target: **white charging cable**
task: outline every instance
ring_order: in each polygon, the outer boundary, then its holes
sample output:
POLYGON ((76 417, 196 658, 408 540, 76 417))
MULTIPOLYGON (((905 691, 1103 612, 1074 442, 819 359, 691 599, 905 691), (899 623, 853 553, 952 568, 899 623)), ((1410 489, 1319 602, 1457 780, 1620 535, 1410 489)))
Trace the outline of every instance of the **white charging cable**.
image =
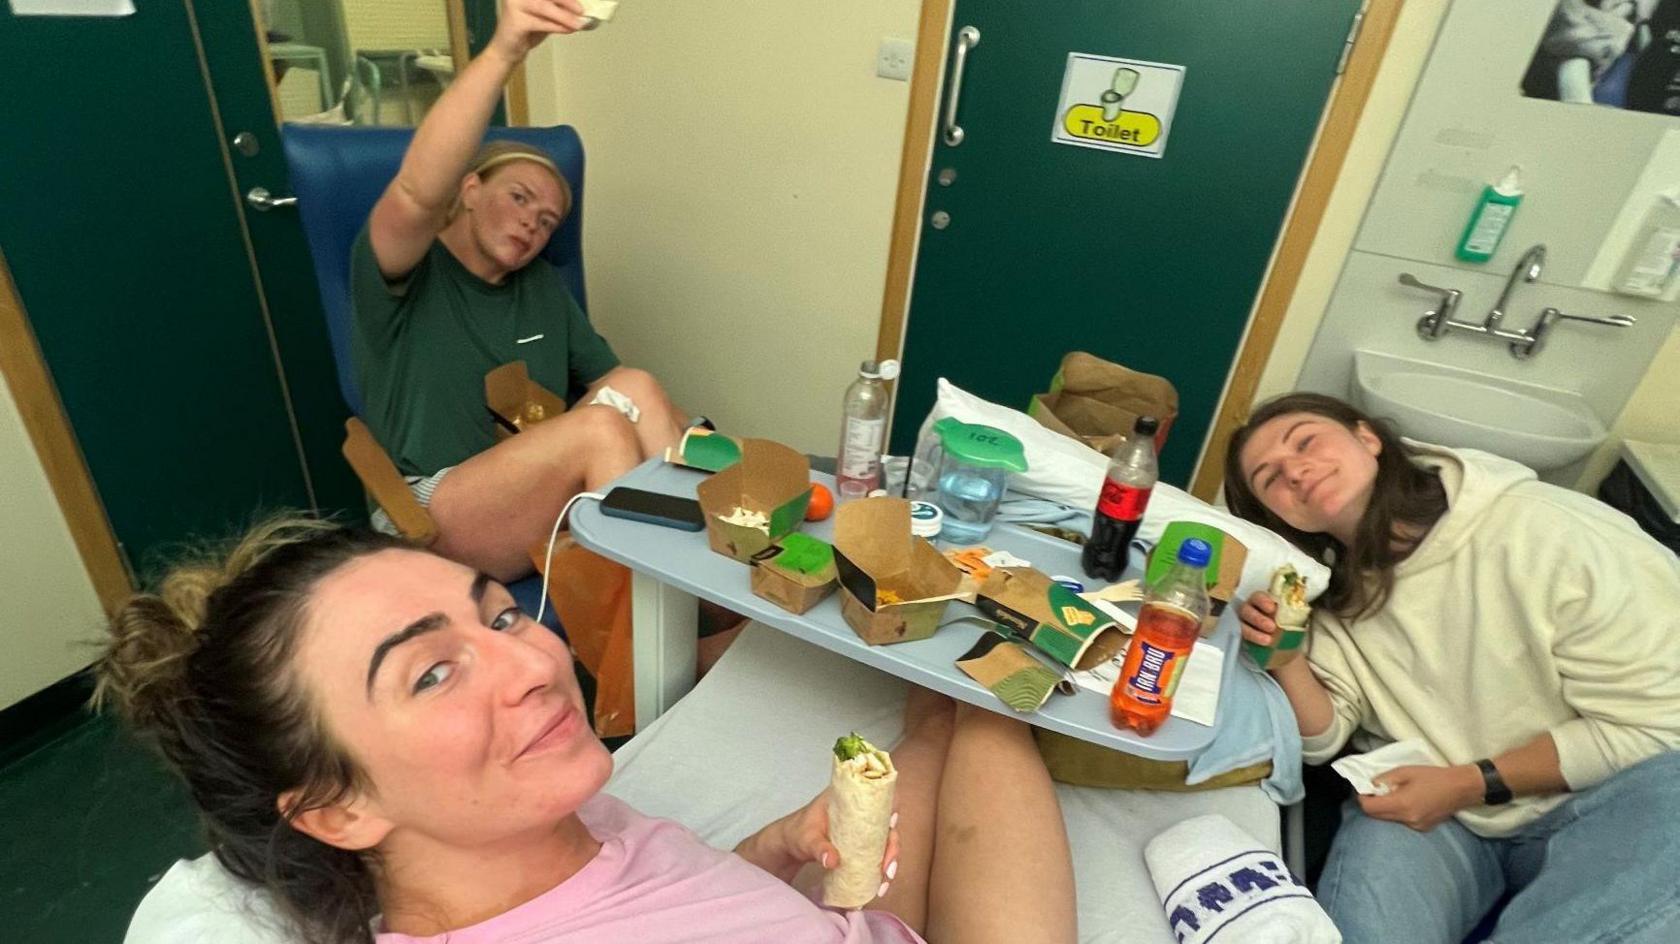
POLYGON ((588 498, 599 501, 604 499, 604 495, 596 492, 583 491, 576 494, 566 502, 556 519, 550 534, 544 559, 542 589, 536 621, 541 623, 548 599, 549 575, 552 563, 552 554, 558 534, 564 520, 575 503, 581 499, 588 498))

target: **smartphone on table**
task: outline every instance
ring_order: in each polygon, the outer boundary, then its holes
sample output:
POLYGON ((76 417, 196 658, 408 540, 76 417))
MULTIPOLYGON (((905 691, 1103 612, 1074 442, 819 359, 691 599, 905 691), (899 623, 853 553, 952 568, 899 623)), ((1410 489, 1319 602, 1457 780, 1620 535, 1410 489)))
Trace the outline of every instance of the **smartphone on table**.
POLYGON ((609 516, 664 526, 686 531, 700 531, 704 529, 704 518, 698 502, 692 499, 626 487, 616 487, 607 493, 600 507, 602 513, 609 516))

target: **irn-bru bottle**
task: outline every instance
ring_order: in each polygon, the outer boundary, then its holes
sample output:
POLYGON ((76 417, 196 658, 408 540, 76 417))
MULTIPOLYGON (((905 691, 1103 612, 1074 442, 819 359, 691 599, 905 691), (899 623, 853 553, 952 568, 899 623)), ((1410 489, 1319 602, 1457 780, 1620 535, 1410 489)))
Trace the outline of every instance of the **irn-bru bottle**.
POLYGON ((1110 698, 1112 720, 1117 727, 1130 727, 1145 737, 1154 733, 1170 714, 1173 696, 1209 609, 1204 572, 1212 553, 1207 542, 1195 538, 1184 540, 1171 567, 1147 592, 1135 633, 1110 698))

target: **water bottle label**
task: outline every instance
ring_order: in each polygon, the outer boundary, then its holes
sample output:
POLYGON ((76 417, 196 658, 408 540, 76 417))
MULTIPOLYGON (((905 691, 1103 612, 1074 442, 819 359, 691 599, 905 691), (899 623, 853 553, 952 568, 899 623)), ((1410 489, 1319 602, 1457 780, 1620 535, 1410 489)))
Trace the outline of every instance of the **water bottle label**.
POLYGON ((1097 510, 1107 517, 1123 521, 1135 521, 1141 519, 1152 492, 1152 489, 1140 489, 1105 479, 1097 504, 1097 510))
POLYGON ((845 421, 845 433, 838 469, 839 475, 850 478, 872 478, 876 473, 879 463, 883 436, 886 424, 886 419, 863 419, 852 417, 845 421))
POLYGON ((1145 706, 1158 707, 1170 701, 1176 689, 1184 660, 1183 655, 1175 651, 1158 647, 1142 639, 1136 639, 1132 645, 1142 646, 1141 657, 1134 672, 1125 680, 1126 690, 1134 699, 1145 706))

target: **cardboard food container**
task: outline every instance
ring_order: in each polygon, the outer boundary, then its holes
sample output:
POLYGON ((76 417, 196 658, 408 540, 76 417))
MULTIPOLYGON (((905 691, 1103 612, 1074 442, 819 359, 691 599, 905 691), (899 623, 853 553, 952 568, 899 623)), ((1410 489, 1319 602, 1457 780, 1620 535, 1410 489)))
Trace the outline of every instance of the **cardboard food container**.
POLYGON ((835 561, 841 588, 841 614, 861 639, 873 646, 924 639, 934 635, 948 602, 961 597, 959 590, 962 574, 930 542, 911 533, 910 503, 902 499, 885 497, 850 501, 838 509, 835 525, 835 561))
POLYGON ((741 441, 741 460, 698 484, 697 496, 705 518, 710 547, 719 553, 746 562, 801 526, 812 493, 807 457, 782 444, 766 440, 748 439, 741 441), (724 521, 739 508, 764 515, 768 523, 765 529, 724 521))
POLYGON ((669 463, 706 472, 717 472, 739 461, 741 456, 741 446, 737 441, 723 434, 697 426, 687 430, 678 445, 666 449, 665 460, 669 463))
POLYGON ((1196 522, 1176 521, 1169 523, 1148 558, 1145 575, 1145 586, 1153 585, 1175 561, 1180 546, 1187 539, 1198 538, 1209 543, 1212 553, 1206 572, 1210 611, 1201 628, 1201 636, 1206 637, 1212 633, 1221 615, 1230 603, 1240 581, 1247 554, 1246 546, 1217 527, 1196 522))
POLYGON ((750 586, 755 594, 794 614, 802 614, 828 596, 838 586, 833 546, 810 536, 796 532, 754 556, 750 586))
POLYGON ((1076 670, 1084 671, 1110 661, 1125 647, 1125 637, 1115 620, 1042 572, 1029 567, 992 569, 979 590, 976 606, 988 617, 1008 627, 1057 661, 1076 670))
POLYGON ((1309 633, 1306 628, 1279 627, 1279 634, 1276 642, 1269 646, 1263 646, 1245 639, 1242 644, 1243 651, 1247 652, 1260 668, 1269 670, 1286 665, 1302 655, 1306 650, 1305 642, 1309 633))
POLYGON ((530 379, 526 363, 521 360, 500 366, 487 373, 485 379, 486 404, 495 418, 494 431, 498 441, 505 439, 528 426, 567 412, 564 399, 530 379))

